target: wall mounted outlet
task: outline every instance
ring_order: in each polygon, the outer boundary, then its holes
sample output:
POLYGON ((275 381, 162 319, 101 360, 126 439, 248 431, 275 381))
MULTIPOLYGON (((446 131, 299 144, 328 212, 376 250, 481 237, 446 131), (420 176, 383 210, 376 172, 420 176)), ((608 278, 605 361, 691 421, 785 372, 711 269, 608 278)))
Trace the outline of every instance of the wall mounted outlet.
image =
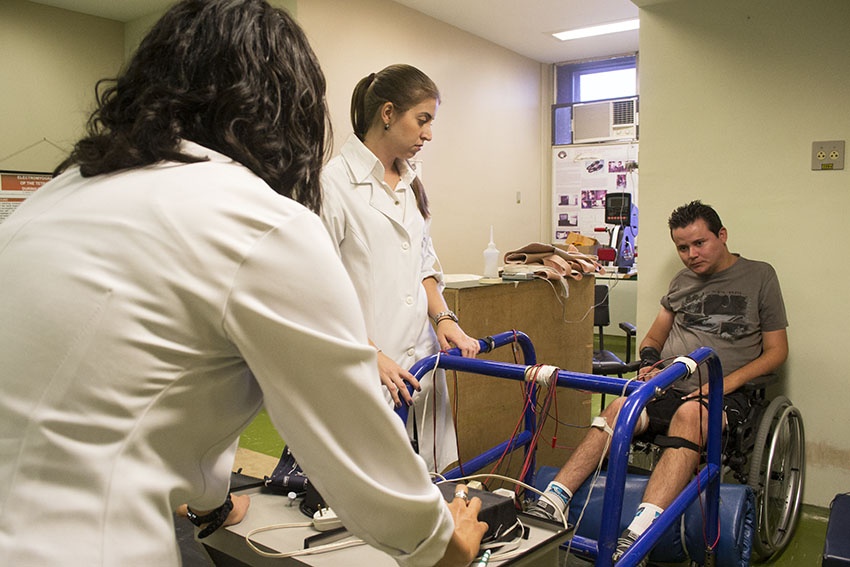
POLYGON ((838 141, 816 141, 812 143, 812 170, 844 170, 845 148, 845 140, 838 141))

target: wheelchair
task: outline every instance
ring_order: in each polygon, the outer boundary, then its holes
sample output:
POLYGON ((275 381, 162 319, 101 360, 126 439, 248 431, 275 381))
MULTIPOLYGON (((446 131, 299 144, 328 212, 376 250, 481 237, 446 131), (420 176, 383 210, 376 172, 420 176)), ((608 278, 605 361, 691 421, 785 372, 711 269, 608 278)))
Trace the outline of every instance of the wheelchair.
MULTIPOLYGON (((765 390, 776 380, 759 378, 745 385, 743 390, 750 395, 750 408, 747 417, 738 426, 727 428, 723 436, 722 466, 724 482, 736 482, 750 487, 754 491, 756 506, 756 527, 753 538, 753 549, 760 559, 765 560, 781 552, 791 539, 800 512, 805 466, 805 437, 802 415, 786 396, 779 396, 768 401, 765 390)), ((634 439, 629 459, 631 471, 648 473, 652 471, 663 450, 651 438, 641 436, 634 439)))

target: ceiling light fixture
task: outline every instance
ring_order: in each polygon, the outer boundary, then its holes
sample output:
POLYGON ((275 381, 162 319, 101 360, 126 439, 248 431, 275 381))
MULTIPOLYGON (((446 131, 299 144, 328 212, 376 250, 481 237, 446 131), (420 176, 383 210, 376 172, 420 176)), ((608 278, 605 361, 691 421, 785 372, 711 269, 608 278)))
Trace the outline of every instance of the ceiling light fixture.
POLYGON ((552 35, 559 40, 564 41, 602 35, 627 31, 635 30, 639 28, 639 19, 628 20, 600 25, 553 33, 552 35))

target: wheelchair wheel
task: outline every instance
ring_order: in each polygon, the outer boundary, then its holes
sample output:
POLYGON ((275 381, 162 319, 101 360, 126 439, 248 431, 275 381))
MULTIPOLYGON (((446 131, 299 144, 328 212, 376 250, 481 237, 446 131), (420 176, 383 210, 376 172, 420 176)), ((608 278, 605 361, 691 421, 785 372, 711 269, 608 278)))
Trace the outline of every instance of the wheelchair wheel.
POLYGON ((804 430, 801 414, 786 397, 779 396, 769 404, 760 422, 753 452, 748 480, 756 495, 756 531, 753 544, 754 550, 763 560, 782 550, 789 541, 795 527, 801 502, 805 460, 804 449, 804 430))

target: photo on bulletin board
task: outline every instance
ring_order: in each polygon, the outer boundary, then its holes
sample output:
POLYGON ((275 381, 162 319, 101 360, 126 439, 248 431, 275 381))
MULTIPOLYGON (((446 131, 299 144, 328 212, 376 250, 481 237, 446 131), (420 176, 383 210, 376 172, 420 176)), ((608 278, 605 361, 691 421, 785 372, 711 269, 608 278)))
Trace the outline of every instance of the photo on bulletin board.
POLYGON ((629 143, 573 145, 552 148, 552 222, 551 226, 553 243, 563 243, 571 231, 597 240, 607 245, 611 227, 605 222, 605 205, 608 193, 629 193, 634 204, 638 204, 638 142, 629 143))
POLYGON ((41 172, 13 171, 0 170, 0 224, 13 213, 21 203, 52 178, 51 173, 41 172))

